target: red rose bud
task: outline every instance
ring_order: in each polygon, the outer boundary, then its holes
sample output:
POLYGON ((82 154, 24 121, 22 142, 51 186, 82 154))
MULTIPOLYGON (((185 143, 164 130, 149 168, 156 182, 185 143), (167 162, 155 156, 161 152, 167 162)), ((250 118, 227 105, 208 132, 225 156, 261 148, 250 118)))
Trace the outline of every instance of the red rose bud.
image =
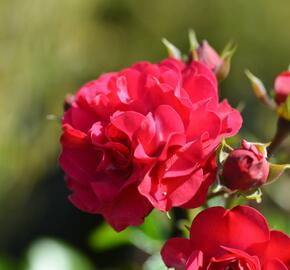
POLYGON ((191 50, 190 60, 195 60, 209 67, 215 74, 219 81, 224 80, 228 75, 230 71, 231 59, 237 47, 232 46, 231 42, 227 44, 220 56, 214 48, 213 49, 205 39, 200 45, 197 39, 195 32, 191 29, 189 32, 190 52, 191 50))
POLYGON ((221 81, 225 79, 228 75, 230 71, 231 63, 231 59, 236 49, 235 47, 232 47, 231 43, 227 45, 222 54, 220 55, 211 47, 207 41, 203 41, 201 45, 198 47, 197 51, 198 61, 208 66, 216 75, 219 81, 221 81))
POLYGON ((285 71, 280 74, 277 77, 275 81, 275 87, 274 85, 275 91, 275 100, 278 105, 286 101, 287 98, 290 93, 290 71, 285 71))
POLYGON ((264 155, 260 152, 258 150, 256 146, 243 140, 242 143, 241 148, 233 150, 229 155, 224 164, 223 169, 223 182, 225 186, 232 190, 247 190, 255 188, 260 186, 266 182, 269 172, 269 164, 264 155))
POLYGON ((211 70, 215 72, 216 70, 220 68, 220 67, 223 63, 223 61, 217 52, 211 47, 207 41, 203 41, 201 45, 199 46, 197 50, 198 60, 202 63, 208 66, 211 70))

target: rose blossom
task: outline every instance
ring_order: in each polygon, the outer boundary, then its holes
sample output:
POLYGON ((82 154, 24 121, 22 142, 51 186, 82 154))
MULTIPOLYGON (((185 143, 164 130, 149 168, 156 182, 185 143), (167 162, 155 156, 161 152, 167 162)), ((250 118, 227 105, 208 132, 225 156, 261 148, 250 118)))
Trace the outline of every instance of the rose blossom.
POLYGON ((189 66, 178 60, 167 59, 158 64, 153 64, 146 62, 138 63, 119 72, 105 74, 96 80, 88 83, 79 90, 63 117, 63 133, 61 137, 62 151, 60 158, 60 164, 66 174, 67 187, 73 192, 69 199, 77 208, 90 213, 100 213, 118 231, 130 225, 140 225, 144 218, 154 207, 166 212, 172 207, 190 208, 199 206, 204 202, 208 188, 214 181, 216 171, 215 152, 222 137, 228 137, 237 133, 242 123, 240 114, 225 101, 219 104, 216 76, 202 63, 192 62, 189 66))
POLYGON ((246 190, 259 187, 266 182, 269 172, 269 164, 264 155, 260 152, 258 150, 255 145, 247 142, 244 139, 242 142, 241 148, 236 149, 231 152, 223 165, 223 171, 222 176, 223 184, 227 187, 232 190, 246 190))
POLYGON ((180 238, 173 238, 167 241, 163 247, 161 253, 163 260, 168 267, 172 267, 176 269, 197 270, 220 270, 224 269, 247 270, 285 270, 290 269, 290 237, 279 231, 270 231, 267 223, 264 217, 256 210, 247 206, 238 206, 231 210, 227 210, 221 207, 214 207, 206 209, 202 212, 193 220, 190 231, 190 239, 180 238))
POLYGON ((285 102, 287 98, 290 93, 290 71, 285 71, 280 74, 277 77, 275 81, 275 87, 274 85, 275 93, 275 99, 277 104, 279 105, 284 102, 285 102))

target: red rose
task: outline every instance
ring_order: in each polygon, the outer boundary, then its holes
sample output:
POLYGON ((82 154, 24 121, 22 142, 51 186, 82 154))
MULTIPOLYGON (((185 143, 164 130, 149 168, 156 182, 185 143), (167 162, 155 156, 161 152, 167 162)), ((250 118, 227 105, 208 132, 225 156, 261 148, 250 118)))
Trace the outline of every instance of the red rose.
POLYGON ((278 105, 286 101, 287 98, 290 93, 290 71, 285 71, 278 75, 275 81, 275 87, 274 85, 275 91, 275 99, 278 105))
POLYGON ((247 142, 243 139, 241 148, 233 150, 229 155, 226 160, 223 166, 223 172, 222 176, 223 184, 227 187, 232 190, 246 190, 259 187, 266 182, 269 172, 269 164, 264 155, 260 152, 258 150, 255 145, 247 142))
POLYGON ((63 117, 62 152, 59 161, 67 176, 67 186, 72 192, 70 199, 75 206, 86 212, 102 214, 109 223, 117 230, 121 230, 130 225, 139 225, 154 206, 164 212, 175 206, 187 208, 199 206, 204 202, 209 185, 214 181, 216 169, 215 151, 222 138, 236 134, 242 123, 240 114, 225 101, 219 104, 217 84, 214 74, 205 66, 196 62, 186 65, 179 60, 168 59, 156 65, 146 62, 136 64, 129 68, 115 73, 104 74, 100 78, 85 85, 78 92, 63 117))
POLYGON ((231 210, 227 210, 221 207, 215 207, 209 208, 200 213, 194 220, 191 226, 190 233, 190 239, 178 238, 173 238, 167 241, 162 249, 161 253, 163 260, 168 267, 172 267, 176 269, 197 270, 217 270, 224 269, 247 270, 285 270, 290 269, 290 238, 281 232, 277 231, 270 231, 267 223, 263 216, 256 210, 247 206, 238 206, 231 210))

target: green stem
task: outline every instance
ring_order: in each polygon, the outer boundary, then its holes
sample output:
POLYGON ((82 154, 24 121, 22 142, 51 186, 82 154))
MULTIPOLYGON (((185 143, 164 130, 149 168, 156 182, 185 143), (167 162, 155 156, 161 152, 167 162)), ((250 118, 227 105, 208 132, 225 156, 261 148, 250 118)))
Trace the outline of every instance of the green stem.
POLYGON ((271 157, 274 152, 282 143, 290 134, 290 121, 284 119, 280 117, 277 122, 277 127, 275 135, 269 147, 268 148, 268 157, 271 157))
POLYGON ((227 197, 229 198, 226 198, 225 204, 225 208, 230 209, 234 207, 236 202, 236 194, 231 194, 227 197))
POLYGON ((213 193, 209 194, 207 197, 207 201, 208 201, 216 197, 226 194, 227 193, 223 190, 220 190, 220 191, 213 193))

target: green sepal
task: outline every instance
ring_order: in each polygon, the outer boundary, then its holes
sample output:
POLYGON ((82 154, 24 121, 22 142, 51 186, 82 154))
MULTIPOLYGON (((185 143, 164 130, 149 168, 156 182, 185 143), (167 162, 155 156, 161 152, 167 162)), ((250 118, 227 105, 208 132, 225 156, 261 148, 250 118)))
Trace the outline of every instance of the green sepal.
POLYGON ((277 112, 279 116, 289 121, 290 121, 290 96, 289 94, 285 102, 280 105, 277 109, 277 112))
POLYGON ((268 174, 267 182, 264 184, 269 184, 274 182, 275 181, 283 174, 286 169, 290 169, 290 164, 274 164, 270 163, 269 176, 268 174))
POLYGON ((198 61, 198 57, 197 50, 199 48, 199 44, 194 30, 192 29, 189 30, 189 36, 188 34, 190 46, 190 50, 193 61, 194 60, 198 61))
POLYGON ((220 56, 222 61, 222 63, 215 71, 216 74, 219 81, 223 81, 228 75, 230 71, 232 58, 236 51, 237 47, 238 46, 234 46, 232 42, 229 42, 225 47, 223 51, 220 56))
POLYGON ((258 188, 258 189, 253 192, 252 192, 249 194, 244 194, 246 193, 240 194, 248 200, 254 200, 258 203, 261 203, 262 201, 262 196, 263 194, 260 188, 258 188))
POLYGON ((176 59, 181 60, 182 56, 181 52, 180 51, 177 47, 167 40, 168 39, 163 38, 162 41, 162 42, 165 46, 166 47, 168 52, 168 56, 176 59))
POLYGON ((219 163, 222 164, 226 159, 231 151, 233 151, 233 148, 229 145, 226 143, 225 139, 223 139, 219 146, 218 150, 217 151, 217 155, 219 163))
POLYGON ((249 142, 254 145, 261 154, 263 154, 264 157, 267 157, 267 147, 272 143, 253 143, 249 142))
POLYGON ((248 78, 250 81, 252 88, 253 91, 256 96, 256 97, 260 99, 262 97, 267 96, 267 92, 265 87, 262 81, 252 73, 248 70, 245 70, 245 73, 248 78))

